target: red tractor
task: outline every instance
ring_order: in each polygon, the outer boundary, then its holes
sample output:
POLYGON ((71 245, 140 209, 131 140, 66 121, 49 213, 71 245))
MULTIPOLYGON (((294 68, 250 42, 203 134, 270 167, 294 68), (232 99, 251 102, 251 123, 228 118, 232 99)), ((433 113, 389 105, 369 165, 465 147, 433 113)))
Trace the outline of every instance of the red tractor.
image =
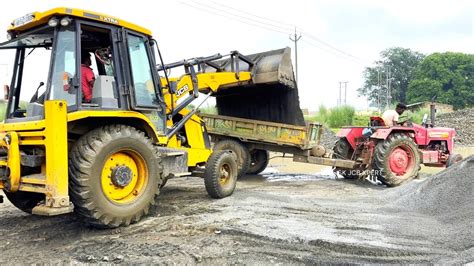
POLYGON ((356 162, 354 169, 347 169, 338 167, 334 169, 336 173, 348 179, 365 178, 370 177, 375 178, 388 186, 397 186, 418 176, 421 164, 434 167, 447 167, 463 159, 461 155, 453 153, 455 130, 451 128, 434 127, 434 119, 435 111, 433 103, 431 109, 431 122, 427 124, 427 115, 424 116, 422 125, 409 123, 405 126, 386 127, 381 117, 370 117, 370 127, 344 127, 336 134, 339 138, 333 149, 333 158, 351 160, 356 162))

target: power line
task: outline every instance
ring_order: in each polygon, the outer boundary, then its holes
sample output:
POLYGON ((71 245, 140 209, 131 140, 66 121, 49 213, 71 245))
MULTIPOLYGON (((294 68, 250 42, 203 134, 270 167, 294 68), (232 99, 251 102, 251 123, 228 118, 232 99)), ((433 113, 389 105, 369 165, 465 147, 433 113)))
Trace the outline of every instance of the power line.
POLYGON ((316 37, 309 33, 303 31, 303 33, 306 33, 304 34, 309 36, 308 37, 326 46, 331 48, 332 49, 349 57, 351 57, 357 60, 359 60, 364 61, 364 60, 352 55, 352 54, 346 52, 324 41, 316 37))
MULTIPOLYGON (((261 16, 248 12, 239 9, 223 4, 213 1, 211 2, 222 7, 230 9, 239 12, 249 15, 253 17, 257 17, 264 20, 275 22, 282 25, 287 25, 283 27, 277 26, 273 24, 268 24, 276 27, 280 27, 282 29, 289 30, 290 25, 292 28, 292 25, 287 23, 276 21, 276 20, 261 16)), ((310 38, 324 45, 345 55, 353 58, 358 60, 365 61, 361 59, 336 47, 323 40, 322 40, 311 34, 298 27, 299 28, 301 33, 303 33, 309 37, 310 38)), ((265 22, 260 22, 262 21, 255 20, 256 22, 263 23, 265 24, 265 22)), ((255 19, 252 18, 247 18, 253 20, 255 19)), ((208 6, 208 7, 213 8, 213 7, 208 6)), ((234 13, 226 12, 232 14, 234 13)))
POLYGON ((344 54, 338 53, 332 50, 330 50, 324 47, 322 47, 311 42, 307 40, 303 39, 302 40, 303 42, 309 45, 324 51, 326 52, 345 59, 361 65, 366 65, 361 61, 354 59, 356 58, 348 57, 348 56, 344 54))
POLYGON ((284 27, 291 30, 294 26, 291 24, 279 21, 265 17, 252 13, 242 10, 226 5, 215 1, 210 1, 213 3, 222 7, 226 8, 242 13, 265 20, 282 25, 286 25, 282 27, 284 27))
POLYGON ((181 1, 180 3, 187 6, 191 7, 198 10, 212 14, 230 19, 232 19, 248 25, 260 28, 278 33, 285 34, 286 36, 287 32, 282 31, 270 28, 252 23, 244 21, 240 19, 232 17, 229 17, 219 13, 215 12, 196 6, 181 1))
POLYGON ((232 16, 243 19, 246 19, 253 22, 254 23, 258 23, 262 24, 266 26, 277 28, 279 30, 288 30, 288 28, 285 28, 268 23, 262 22, 257 20, 253 18, 251 18, 230 12, 201 2, 198 2, 194 0, 191 1, 196 5, 201 5, 214 10, 225 13, 232 16))
MULTIPOLYGON (((287 26, 281 26, 259 20, 238 14, 200 2, 193 0, 193 5, 181 1, 182 4, 186 5, 199 10, 226 18, 235 20, 245 24, 260 28, 279 33, 287 34, 289 27, 287 26), (221 13, 223 13, 227 14, 231 16, 228 16, 221 13), (203 6, 207 8, 199 7, 203 6)), ((345 59, 349 59, 360 64, 366 65, 366 61, 342 50, 317 37, 312 34, 305 31, 298 27, 300 30, 300 36, 302 32, 310 38, 310 39, 323 45, 325 48, 314 44, 306 40, 302 40, 308 44, 324 51, 338 56, 343 55, 345 59)), ((212 2, 221 7, 249 15, 255 17, 269 21, 275 22, 282 25, 291 25, 286 23, 277 21, 272 19, 261 16, 237 9, 227 5, 222 4, 212 1, 212 2)))

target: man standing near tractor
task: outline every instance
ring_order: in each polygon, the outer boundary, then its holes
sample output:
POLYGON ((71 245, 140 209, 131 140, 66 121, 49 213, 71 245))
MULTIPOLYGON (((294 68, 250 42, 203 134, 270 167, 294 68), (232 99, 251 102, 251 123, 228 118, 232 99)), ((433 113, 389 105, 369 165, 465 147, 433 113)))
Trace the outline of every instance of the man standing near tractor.
POLYGON ((405 104, 401 103, 398 103, 395 109, 396 110, 386 110, 382 115, 382 119, 383 119, 386 126, 393 127, 391 126, 402 124, 399 120, 400 117, 404 112, 407 108, 405 104))

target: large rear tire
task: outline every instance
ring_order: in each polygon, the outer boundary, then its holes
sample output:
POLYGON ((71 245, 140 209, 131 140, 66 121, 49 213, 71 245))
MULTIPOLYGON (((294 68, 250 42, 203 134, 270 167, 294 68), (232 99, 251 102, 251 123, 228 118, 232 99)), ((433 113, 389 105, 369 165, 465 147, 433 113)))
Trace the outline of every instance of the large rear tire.
POLYGON ((232 139, 225 139, 217 142, 214 146, 213 150, 218 151, 229 151, 233 153, 237 158, 238 173, 238 177, 245 175, 248 171, 251 162, 251 158, 250 153, 247 147, 245 147, 243 143, 239 141, 232 139))
POLYGON ((262 150, 257 149, 250 151, 251 160, 249 168, 247 172, 247 174, 258 174, 265 170, 269 163, 269 152, 265 150, 262 150))
POLYGON ((388 186, 397 186, 418 176, 418 174, 420 167, 420 157, 417 146, 413 140, 413 139, 402 133, 394 133, 385 140, 378 143, 375 148, 373 161, 374 175, 384 184, 388 186))
POLYGON ((132 127, 123 125, 109 125, 92 130, 80 138, 71 149, 69 160, 70 194, 76 213, 80 215, 88 225, 103 228, 112 228, 120 226, 125 226, 138 221, 149 212, 150 206, 155 204, 155 199, 158 195, 162 180, 162 171, 160 163, 160 158, 151 141, 144 133, 132 127))
POLYGON ((215 151, 210 157, 207 162, 204 175, 205 185, 207 191, 209 195, 213 198, 223 198, 231 195, 234 191, 236 186, 237 180, 237 164, 236 159, 234 155, 227 151, 215 151))
POLYGON ((40 193, 24 192, 25 191, 10 192, 4 191, 4 193, 10 202, 17 208, 25 212, 30 214, 32 213, 32 209, 38 205, 38 203, 45 199, 45 195, 40 193))

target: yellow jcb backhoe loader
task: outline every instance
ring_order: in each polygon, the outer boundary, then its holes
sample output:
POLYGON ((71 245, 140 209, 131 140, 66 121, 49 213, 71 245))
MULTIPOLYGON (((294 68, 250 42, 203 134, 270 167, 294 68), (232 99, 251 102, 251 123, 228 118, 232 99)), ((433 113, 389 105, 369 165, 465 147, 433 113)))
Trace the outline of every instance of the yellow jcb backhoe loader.
MULTIPOLYGON (((13 21, 8 31, 9 41, 0 44, 0 52, 14 52, 11 85, 5 86, 7 103, 5 121, 0 124, 0 188, 13 205, 28 213, 51 216, 76 211, 88 225, 110 228, 137 222, 148 212, 165 180, 170 177, 188 175, 195 167, 205 167, 204 179, 206 189, 211 197, 222 198, 232 194, 236 185, 237 166, 235 156, 228 152, 212 152, 204 122, 188 106, 201 92, 212 93, 242 86, 259 86, 258 76, 273 76, 262 69, 248 65, 243 72, 238 62, 251 61, 236 52, 231 55, 231 64, 216 65, 214 58, 197 58, 172 65, 163 65, 158 47, 149 30, 114 17, 77 9, 57 8, 44 12, 33 12, 13 21), (167 77, 169 68, 184 66, 185 74, 178 78, 167 77)), ((280 76, 264 80, 267 84, 280 82, 280 76)))

